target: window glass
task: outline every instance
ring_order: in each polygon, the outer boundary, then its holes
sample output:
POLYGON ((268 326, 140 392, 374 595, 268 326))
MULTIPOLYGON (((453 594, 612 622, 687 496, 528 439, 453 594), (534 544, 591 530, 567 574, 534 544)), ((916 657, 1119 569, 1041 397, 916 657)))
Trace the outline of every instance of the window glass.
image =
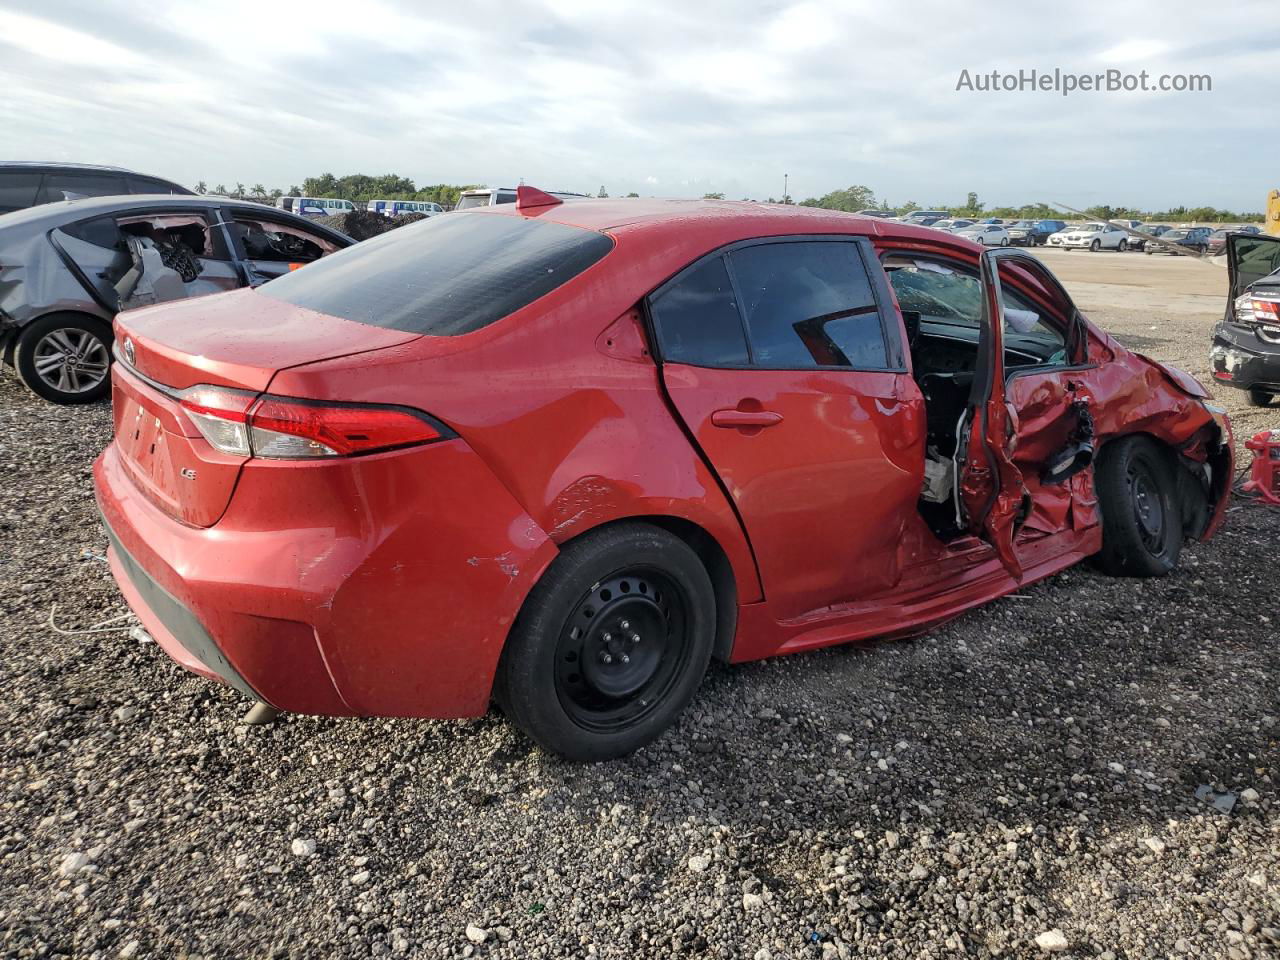
POLYGON ((257 288, 265 296, 349 320, 402 331, 440 336, 464 334, 484 327, 554 290, 607 255, 613 246, 612 238, 599 232, 533 219, 479 214, 468 217, 432 217, 372 238, 257 288))
POLYGON ((116 249, 121 241, 120 231, 114 218, 107 216, 64 226, 61 230, 71 236, 88 243, 107 249, 116 249))
POLYGON ((174 194, 179 192, 172 184, 153 179, 130 176, 126 178, 129 190, 133 194, 174 194))
POLYGON ((713 257, 700 264, 651 300, 651 308, 665 360, 708 366, 746 364, 749 358, 741 319, 723 257, 713 257))
POLYGON ((27 208, 35 204, 37 191, 43 174, 39 172, 12 171, 0 173, 0 213, 4 213, 27 208))
POLYGON ((41 192, 41 202, 53 202, 90 197, 123 195, 127 193, 124 179, 121 175, 101 174, 75 174, 56 172, 51 172, 46 175, 44 187, 41 192))
POLYGON ((816 366, 847 366, 877 369, 887 367, 885 342, 877 304, 855 243, 814 241, 754 245, 733 250, 730 257, 741 296, 755 364, 767 367, 800 368, 816 366))
MULTIPOLYGON (((920 314, 922 322, 978 330, 982 307, 981 287, 977 274, 966 268, 928 259, 892 256, 883 261, 901 310, 920 314)), ((1007 348, 1034 347, 1034 353, 1053 363, 1067 363, 1065 337, 1048 312, 1010 288, 1007 271, 1015 268, 1001 264, 1003 303, 1005 310, 1004 337, 1007 348)), ((1031 282, 1024 272, 1020 280, 1031 282)))

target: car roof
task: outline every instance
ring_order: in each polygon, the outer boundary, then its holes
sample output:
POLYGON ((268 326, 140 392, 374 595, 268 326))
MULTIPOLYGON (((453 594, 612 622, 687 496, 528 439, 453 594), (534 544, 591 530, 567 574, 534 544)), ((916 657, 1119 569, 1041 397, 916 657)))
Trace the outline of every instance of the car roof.
POLYGON ((137 172, 126 168, 117 166, 58 161, 0 161, 0 168, 45 169, 102 171, 132 173, 137 172))
MULTIPOLYGON (((448 216, 528 216, 542 220, 633 238, 642 236, 658 246, 669 245, 672 250, 705 251, 741 240, 778 236, 834 234, 895 237, 935 243, 949 236, 931 228, 823 208, 737 201, 634 198, 594 198, 521 211, 515 203, 457 211, 448 216)), ((968 249, 971 243, 959 238, 956 243, 968 249)))

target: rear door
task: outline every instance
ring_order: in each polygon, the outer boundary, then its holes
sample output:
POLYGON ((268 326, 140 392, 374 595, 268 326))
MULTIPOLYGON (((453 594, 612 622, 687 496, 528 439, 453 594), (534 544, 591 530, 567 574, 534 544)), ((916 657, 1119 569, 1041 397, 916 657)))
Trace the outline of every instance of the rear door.
POLYGON ((900 577, 898 542, 920 490, 923 467, 924 424, 922 396, 906 374, 900 332, 881 270, 869 273, 867 247, 852 238, 781 238, 734 245, 696 262, 653 294, 648 305, 662 359, 661 376, 670 401, 732 500, 751 541, 773 615, 788 620, 832 604, 883 593, 900 577))

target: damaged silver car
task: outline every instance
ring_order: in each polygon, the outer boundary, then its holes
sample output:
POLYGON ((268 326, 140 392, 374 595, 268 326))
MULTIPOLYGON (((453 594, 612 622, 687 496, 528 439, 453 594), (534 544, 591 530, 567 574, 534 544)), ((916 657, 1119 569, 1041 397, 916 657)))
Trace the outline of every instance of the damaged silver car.
POLYGON ((314 222, 264 205, 202 196, 153 195, 94 198, 48 204, 0 216, 0 353, 32 391, 51 402, 66 404, 93 402, 110 392, 111 322, 118 311, 260 284, 354 243, 351 238, 314 222))

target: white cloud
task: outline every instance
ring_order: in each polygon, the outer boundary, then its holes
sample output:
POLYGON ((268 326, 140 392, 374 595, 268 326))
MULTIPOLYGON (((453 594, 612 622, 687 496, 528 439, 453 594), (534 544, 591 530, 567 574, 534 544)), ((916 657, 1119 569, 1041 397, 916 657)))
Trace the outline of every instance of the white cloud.
POLYGON ((1040 199, 1047 191, 1086 203, 1208 203, 1256 208, 1272 183, 1270 131, 1256 124, 1256 88, 1278 53, 1257 25, 1273 12, 1268 0, 1211 8, 1195 0, 1142 4, 1078 5, 1002 7, 998 17, 940 0, 922 0, 905 9, 865 0, 843 4, 722 0, 601 4, 579 0, 478 0, 468 5, 398 0, 250 2, 157 4, 140 0, 51 0, 8 12, 0 0, 0 119, 7 155, 117 163, 190 182, 260 182, 285 188, 319 172, 397 172, 421 182, 528 182, 564 189, 627 191, 778 195, 785 171, 798 198, 861 182, 892 201, 954 202, 973 189, 990 203, 1040 199), (1055 68, 1089 73, 1106 67, 1213 74, 1212 94, 980 94, 955 91, 958 72, 1055 68), (1221 145, 1252 128, 1255 149, 1234 155, 1229 178, 1222 172, 1221 145))

